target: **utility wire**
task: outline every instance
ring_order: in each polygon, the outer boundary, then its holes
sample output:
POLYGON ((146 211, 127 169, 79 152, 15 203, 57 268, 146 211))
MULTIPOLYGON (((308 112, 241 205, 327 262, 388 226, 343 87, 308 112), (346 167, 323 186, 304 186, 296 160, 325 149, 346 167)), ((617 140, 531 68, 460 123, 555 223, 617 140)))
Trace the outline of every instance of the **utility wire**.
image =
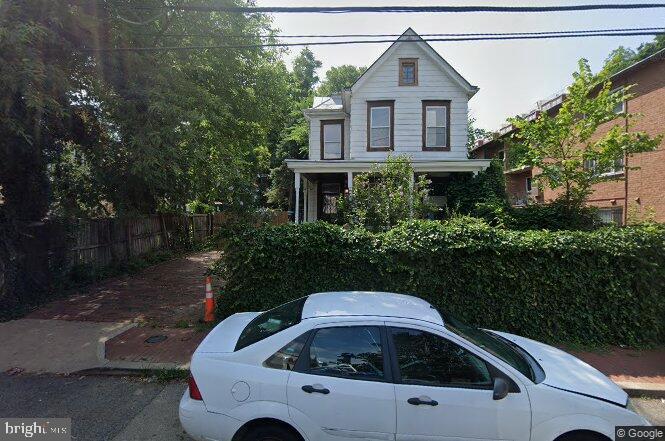
POLYGON ((558 12, 604 10, 620 10, 665 8, 665 3, 647 3, 621 4, 616 3, 612 4, 551 5, 547 6, 488 6, 484 5, 470 6, 341 6, 330 6, 284 7, 280 6, 262 7, 244 7, 213 5, 189 5, 167 6, 134 5, 127 8, 137 10, 171 10, 205 12, 246 13, 329 13, 333 14, 354 13, 465 13, 487 12, 500 13, 558 12))
MULTIPOLYGON (((396 40, 348 40, 344 41, 320 41, 312 42, 276 43, 238 44, 216 45, 173 46, 153 47, 127 47, 105 48, 82 48, 81 51, 92 52, 155 52, 201 50, 212 49, 241 49, 271 47, 314 46, 327 45, 369 44, 386 43, 395 43, 396 40)), ((658 32, 632 32, 610 33, 593 33, 542 35, 487 36, 451 38, 437 38, 406 40, 397 40, 401 43, 432 42, 454 42, 477 41, 512 40, 547 39, 574 38, 581 38, 605 36, 620 36, 665 35, 665 30, 658 32)))
MULTIPOLYGON (((624 28, 602 29, 577 30, 555 31, 523 32, 493 32, 473 33, 423 33, 418 35, 422 37, 456 37, 479 36, 529 35, 552 35, 605 33, 645 31, 664 31, 665 27, 643 27, 641 28, 624 28)), ((281 39, 302 38, 367 38, 390 37, 399 37, 404 34, 314 34, 292 35, 269 34, 257 35, 243 34, 185 33, 166 33, 160 35, 166 37, 211 37, 234 38, 277 38, 281 39)), ((138 33, 135 35, 148 36, 154 36, 154 33, 138 33)))

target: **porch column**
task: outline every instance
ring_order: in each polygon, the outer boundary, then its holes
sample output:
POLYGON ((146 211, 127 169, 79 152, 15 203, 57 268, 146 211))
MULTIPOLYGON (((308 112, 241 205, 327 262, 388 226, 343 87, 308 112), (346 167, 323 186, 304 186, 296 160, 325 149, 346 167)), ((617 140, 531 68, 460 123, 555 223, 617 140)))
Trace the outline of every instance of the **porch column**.
POLYGON ((354 172, 350 171, 348 172, 347 173, 347 179, 348 183, 347 185, 349 193, 349 195, 352 191, 353 183, 353 173, 354 172))
POLYGON ((295 180, 294 184, 295 188, 295 201, 294 220, 297 225, 300 220, 299 210, 300 202, 300 193, 301 181, 300 172, 294 172, 295 180))

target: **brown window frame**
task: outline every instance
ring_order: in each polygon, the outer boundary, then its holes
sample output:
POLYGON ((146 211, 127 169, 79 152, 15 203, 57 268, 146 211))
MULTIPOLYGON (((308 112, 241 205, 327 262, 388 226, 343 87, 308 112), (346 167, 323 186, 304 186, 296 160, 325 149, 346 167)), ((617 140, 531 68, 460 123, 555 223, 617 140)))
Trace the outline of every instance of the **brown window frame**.
POLYGON ((399 61, 398 84, 400 86, 418 86, 418 58, 400 58, 399 61), (404 81, 402 65, 408 63, 414 63, 414 83, 405 83, 404 81))
POLYGON ((332 120, 320 120, 320 160, 344 160, 344 119, 336 119, 332 120), (325 146, 324 133, 324 125, 337 125, 341 125, 341 149, 339 158, 324 158, 324 150, 325 146))
POLYGON ((450 143, 450 125, 451 127, 450 114, 451 110, 450 108, 451 100, 422 100, 422 151, 450 151, 451 148, 450 143), (440 147, 427 147, 427 132, 426 109, 431 106, 432 107, 439 107, 446 106, 446 146, 440 147))
POLYGON ((394 129, 395 125, 394 114, 394 100, 379 100, 377 101, 367 101, 367 151, 394 151, 394 129), (389 107, 390 111, 390 128, 389 126, 390 141, 388 147, 371 147, 371 109, 376 107, 389 107))

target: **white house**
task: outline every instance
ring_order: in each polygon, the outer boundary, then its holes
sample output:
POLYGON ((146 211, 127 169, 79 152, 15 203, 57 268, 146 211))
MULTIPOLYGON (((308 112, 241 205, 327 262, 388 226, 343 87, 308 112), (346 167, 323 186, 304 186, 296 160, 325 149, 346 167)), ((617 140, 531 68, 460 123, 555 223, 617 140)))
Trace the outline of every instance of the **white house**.
POLYGON ((489 166, 490 160, 467 159, 468 100, 479 90, 465 79, 410 27, 384 52, 350 88, 330 97, 315 97, 312 108, 303 111, 310 125, 308 160, 288 159, 287 166, 295 173, 296 207, 300 207, 301 182, 303 198, 302 209, 295 210, 295 222, 323 219, 335 214, 337 198, 346 190, 352 192, 354 174, 370 171, 373 164, 384 162, 389 154, 406 154, 411 157, 415 173, 425 173, 433 183, 431 193, 435 199, 452 172, 477 172, 489 166))

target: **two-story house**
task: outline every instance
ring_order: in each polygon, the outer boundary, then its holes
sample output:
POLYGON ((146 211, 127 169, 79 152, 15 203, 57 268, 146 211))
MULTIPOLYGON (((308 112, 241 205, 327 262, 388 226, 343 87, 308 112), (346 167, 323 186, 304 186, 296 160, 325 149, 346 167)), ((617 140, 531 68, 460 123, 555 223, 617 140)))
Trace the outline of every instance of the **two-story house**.
MULTIPOLYGON (((601 219, 608 223, 624 224, 631 221, 630 217, 634 215, 634 220, 649 219, 665 223, 665 137, 655 151, 636 154, 630 157, 617 158, 615 169, 606 174, 607 181, 595 184, 586 204, 598 208, 601 219)), ((612 87, 616 90, 632 85, 630 98, 614 109, 617 114, 633 113, 640 116, 631 123, 630 130, 643 131, 652 136, 665 135, 665 48, 656 53, 627 67, 611 76, 612 87)), ((484 159, 499 158, 505 162, 506 187, 509 199, 516 206, 537 203, 550 202, 560 195, 561 190, 537 187, 536 182, 538 171, 527 167, 520 167, 516 164, 506 141, 516 129, 509 124, 502 127, 494 138, 481 141, 471 151, 471 157, 484 159)), ((552 98, 538 102, 536 109, 526 116, 529 120, 544 112, 555 115, 566 98, 566 94, 559 94, 552 98)), ((629 128, 626 118, 619 118, 598 128, 598 135, 604 134, 616 124, 629 128)))
POLYGON ((303 111, 310 125, 308 160, 288 159, 287 166, 294 172, 296 195, 295 222, 331 219, 336 213, 339 195, 353 191, 353 174, 368 172, 374 164, 384 162, 390 154, 405 154, 411 157, 415 174, 426 174, 432 182, 432 200, 442 203, 440 190, 452 173, 482 171, 491 161, 483 159, 467 159, 468 100, 478 91, 417 34, 409 28, 358 78, 351 88, 331 97, 316 97, 312 107, 303 111))

